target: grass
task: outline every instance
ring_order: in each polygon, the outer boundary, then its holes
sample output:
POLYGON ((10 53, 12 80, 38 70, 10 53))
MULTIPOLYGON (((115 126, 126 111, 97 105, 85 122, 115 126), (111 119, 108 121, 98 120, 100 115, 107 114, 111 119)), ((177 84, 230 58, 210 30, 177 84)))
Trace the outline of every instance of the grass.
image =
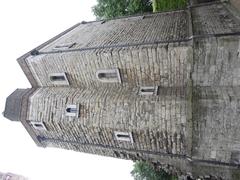
POLYGON ((187 6, 187 0, 153 0, 152 4, 153 6, 153 12, 166 11, 170 10, 174 10, 183 8, 187 6))

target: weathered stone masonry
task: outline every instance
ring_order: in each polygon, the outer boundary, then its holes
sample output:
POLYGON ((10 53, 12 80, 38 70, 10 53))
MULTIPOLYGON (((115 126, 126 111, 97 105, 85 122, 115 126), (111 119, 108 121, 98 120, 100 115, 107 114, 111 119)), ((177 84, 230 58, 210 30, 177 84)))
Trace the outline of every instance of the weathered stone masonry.
POLYGON ((188 9, 176 11, 102 21, 80 23, 21 57, 17 60, 34 88, 26 90, 17 90, 8 97, 4 114, 8 119, 21 121, 35 142, 42 147, 56 147, 113 157, 136 160, 142 159, 174 166, 185 172, 191 172, 195 175, 210 174, 232 179, 239 176, 240 153, 239 114, 240 63, 239 52, 240 21, 226 7, 224 3, 218 3, 196 4, 192 3, 188 9), (116 71, 120 74, 117 81, 109 83, 107 78, 116 78, 116 71), (156 88, 146 93, 154 95, 145 95, 142 89, 156 88), (109 74, 97 75, 98 71, 105 72, 112 72, 109 74), (74 116, 66 114, 78 112, 74 116), (98 79, 105 78, 105 82, 98 79), (13 108, 14 103, 17 108, 13 108), (72 109, 67 107, 76 107, 72 109))

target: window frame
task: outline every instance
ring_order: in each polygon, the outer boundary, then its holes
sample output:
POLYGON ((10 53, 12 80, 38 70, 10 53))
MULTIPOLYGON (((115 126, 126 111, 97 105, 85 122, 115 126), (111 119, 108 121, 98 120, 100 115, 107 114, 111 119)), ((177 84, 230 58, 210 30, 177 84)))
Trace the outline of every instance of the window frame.
POLYGON ((139 89, 138 94, 141 95, 158 95, 158 92, 159 86, 141 86, 139 89), (146 92, 148 91, 144 92, 142 91, 147 89, 152 89, 152 91, 146 92))
POLYGON ((69 86, 69 81, 65 72, 61 73, 53 73, 49 74, 49 79, 52 84, 56 85, 60 85, 69 86), (54 80, 51 78, 55 76, 60 76, 64 77, 64 80, 54 80))
POLYGON ((118 141, 122 141, 134 143, 133 139, 132 132, 128 132, 114 131, 114 135, 116 140, 118 141), (119 135, 124 136, 128 136, 126 137, 119 137, 119 135))
POLYGON ((31 126, 36 130, 45 131, 47 131, 47 129, 44 123, 45 122, 39 121, 30 121, 31 126), (41 125, 41 127, 40 127, 36 125, 41 125))
POLYGON ((79 117, 79 113, 80 107, 75 104, 68 104, 67 106, 66 104, 65 112, 65 116, 70 117, 79 117), (69 108, 73 108, 76 109, 76 112, 67 112, 68 107, 69 108))
POLYGON ((122 78, 121 80, 120 72, 118 68, 113 68, 115 69, 103 69, 97 70, 96 74, 96 78, 100 81, 104 83, 122 83, 122 78), (106 78, 108 77, 104 78, 100 78, 99 74, 100 75, 101 74, 115 74, 116 76, 117 77, 113 77, 111 78, 112 77, 106 78))

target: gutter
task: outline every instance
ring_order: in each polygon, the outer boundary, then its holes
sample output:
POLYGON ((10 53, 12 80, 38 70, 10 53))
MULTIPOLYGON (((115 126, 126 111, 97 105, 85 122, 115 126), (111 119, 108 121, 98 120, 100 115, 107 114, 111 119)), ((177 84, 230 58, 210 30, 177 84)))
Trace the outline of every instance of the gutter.
POLYGON ((82 48, 70 49, 54 51, 41 51, 43 52, 38 51, 35 55, 53 54, 58 53, 73 52, 77 52, 95 50, 104 49, 115 48, 134 47, 144 45, 153 45, 171 43, 177 43, 188 42, 194 40, 209 38, 223 37, 232 36, 240 36, 240 32, 233 32, 231 33, 226 33, 212 34, 194 35, 188 38, 176 40, 169 40, 157 41, 147 42, 133 43, 116 45, 100 46, 90 47, 82 48))

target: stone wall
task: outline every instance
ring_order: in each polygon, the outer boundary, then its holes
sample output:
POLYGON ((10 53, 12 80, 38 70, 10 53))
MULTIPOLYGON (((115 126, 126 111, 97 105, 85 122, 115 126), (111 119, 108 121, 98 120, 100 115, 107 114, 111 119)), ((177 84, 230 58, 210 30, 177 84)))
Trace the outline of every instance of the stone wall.
MULTIPOLYGON (((204 163, 192 163, 191 166, 191 171, 193 176, 195 177, 214 177, 219 179, 230 180, 239 180, 240 178, 240 172, 239 168, 235 167, 224 166, 216 165, 212 165, 204 163)), ((215 178, 211 178, 213 179, 215 178)))
POLYGON ((194 86, 240 86, 240 62, 239 53, 240 49, 239 37, 221 37, 217 38, 211 37, 213 38, 208 38, 200 40, 196 40, 194 44, 194 67, 193 74, 192 79, 193 77, 194 86))
POLYGON ((28 116, 28 120, 33 121, 43 121, 47 127, 47 131, 41 131, 35 130, 36 136, 42 136, 46 138, 57 139, 64 141, 71 141, 86 144, 106 145, 111 147, 120 148, 177 154, 187 154, 187 143, 190 143, 186 137, 188 132, 187 117, 187 89, 168 89, 160 88, 161 95, 155 96, 138 96, 135 89, 119 88, 101 88, 96 89, 56 88, 46 88, 40 89, 31 97, 28 116), (67 104, 76 104, 80 106, 80 114, 79 118, 65 116, 65 109, 67 104), (114 136, 114 131, 127 132, 132 132, 134 143, 117 141, 114 136))
POLYGON ((215 4, 211 5, 194 8, 192 9, 193 29, 193 35, 221 34, 226 33, 239 32, 240 26, 240 22, 223 6, 225 5, 219 4, 215 4))
POLYGON ((108 46, 125 45, 137 43, 142 43, 162 41, 170 41, 184 39, 189 36, 188 27, 189 22, 187 16, 188 15, 186 11, 176 11, 178 12, 167 13, 163 13, 151 14, 143 16, 136 16, 127 18, 123 18, 110 20, 85 23, 80 25, 69 33, 50 44, 40 51, 51 51, 57 45, 73 42, 77 44, 71 49, 74 49, 108 46))
POLYGON ((111 83, 110 86, 149 86, 177 87, 186 86, 188 81, 191 67, 190 61, 192 52, 192 48, 185 43, 170 44, 142 46, 123 48, 115 48, 100 50, 102 49, 97 50, 50 54, 30 57, 26 60, 35 78, 40 86, 54 86, 50 80, 49 75, 52 73, 66 72, 71 85, 74 87, 99 87, 109 85, 109 83, 103 83, 96 78, 96 72, 100 69, 110 69, 119 68, 122 81, 122 84, 116 83, 111 83))
POLYGON ((193 104, 194 107, 193 112, 193 129, 194 133, 193 144, 193 156, 202 159, 206 159, 219 161, 224 162, 233 162, 233 154, 239 152, 240 144, 240 136, 239 132, 240 126, 238 120, 240 113, 240 105, 239 101, 240 97, 240 87, 207 87, 205 88, 201 88, 195 89, 194 94, 193 92, 194 97, 193 104))

